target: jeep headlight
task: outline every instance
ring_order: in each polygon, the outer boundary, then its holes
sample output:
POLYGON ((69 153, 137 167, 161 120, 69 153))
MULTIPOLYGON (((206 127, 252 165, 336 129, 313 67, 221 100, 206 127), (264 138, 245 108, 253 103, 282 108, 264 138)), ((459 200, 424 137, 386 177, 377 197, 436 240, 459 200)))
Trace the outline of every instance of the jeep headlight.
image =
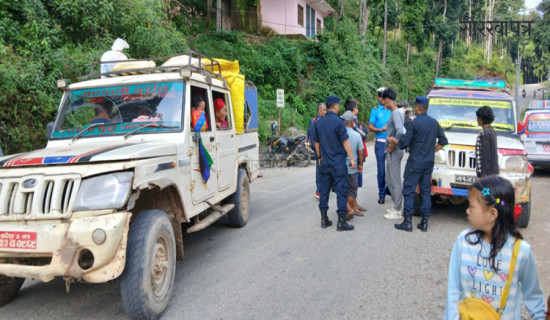
POLYGON ((510 155, 512 156, 503 157, 502 165, 501 166, 501 170, 506 171, 516 172, 527 173, 528 171, 528 161, 526 156, 518 155, 510 155))
POLYGON ((133 172, 120 172, 118 173, 112 173, 85 179, 81 183, 75 202, 73 209, 75 211, 91 210, 110 209, 114 209, 122 207, 126 202, 129 196, 132 184, 133 172))
POLYGON ((436 152, 434 158, 434 162, 437 164, 446 164, 446 151, 442 150, 440 150, 436 152))

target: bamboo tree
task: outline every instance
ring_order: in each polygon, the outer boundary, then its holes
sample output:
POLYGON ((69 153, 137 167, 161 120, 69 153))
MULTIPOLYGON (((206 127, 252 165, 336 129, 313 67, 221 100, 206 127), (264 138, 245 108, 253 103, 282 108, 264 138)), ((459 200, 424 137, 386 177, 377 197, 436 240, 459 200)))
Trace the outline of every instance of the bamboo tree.
POLYGON ((387 33, 387 11, 388 13, 387 4, 387 0, 385 0, 384 5, 385 9, 384 10, 384 31, 383 50, 383 66, 385 69, 386 65, 386 51, 387 33))

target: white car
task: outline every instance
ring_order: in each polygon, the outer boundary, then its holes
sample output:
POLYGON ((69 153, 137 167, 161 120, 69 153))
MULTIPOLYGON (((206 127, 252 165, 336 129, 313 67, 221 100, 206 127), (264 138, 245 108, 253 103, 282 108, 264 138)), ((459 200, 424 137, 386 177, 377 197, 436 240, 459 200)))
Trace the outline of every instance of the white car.
POLYGON ((528 154, 528 158, 530 163, 535 166, 542 166, 546 167, 550 166, 550 110, 544 109, 535 109, 533 110, 528 110, 525 115, 524 120, 518 123, 518 132, 528 154))
POLYGON ((444 130, 449 143, 446 147, 435 154, 435 163, 432 176, 432 195, 440 200, 454 204, 459 204, 467 200, 469 186, 477 180, 475 149, 476 139, 481 129, 477 123, 476 111, 479 107, 487 105, 493 109, 495 119, 492 125, 497 134, 497 144, 499 155, 500 176, 509 180, 516 190, 515 198, 523 210, 516 222, 519 227, 526 227, 529 223, 531 208, 531 192, 530 181, 533 168, 528 162, 524 147, 517 135, 515 110, 512 96, 507 93, 504 87, 504 81, 472 81, 448 79, 436 79, 435 86, 429 93, 429 102, 428 115, 436 119, 444 130))

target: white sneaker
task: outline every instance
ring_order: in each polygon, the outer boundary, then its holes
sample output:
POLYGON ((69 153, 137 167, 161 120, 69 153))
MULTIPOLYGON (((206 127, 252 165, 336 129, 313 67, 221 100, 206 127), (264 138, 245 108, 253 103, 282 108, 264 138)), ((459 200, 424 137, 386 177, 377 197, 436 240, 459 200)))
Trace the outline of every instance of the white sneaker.
POLYGON ((384 218, 390 220, 399 220, 403 218, 403 217, 400 211, 393 211, 392 209, 392 211, 384 215, 384 218))

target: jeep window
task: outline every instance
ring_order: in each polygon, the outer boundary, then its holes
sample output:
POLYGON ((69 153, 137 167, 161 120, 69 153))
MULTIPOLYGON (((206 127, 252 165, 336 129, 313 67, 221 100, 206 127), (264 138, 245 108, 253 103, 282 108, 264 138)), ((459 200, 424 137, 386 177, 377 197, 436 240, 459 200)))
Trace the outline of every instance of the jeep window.
POLYGON ((83 131, 80 136, 85 137, 112 135, 122 135, 132 131, 144 124, 151 123, 158 124, 158 126, 148 126, 140 130, 137 134, 162 132, 167 131, 179 131, 182 127, 182 109, 184 93, 184 84, 180 82, 160 82, 143 84, 68 90, 59 113, 58 119, 51 136, 53 138, 71 138, 83 131), (97 123, 105 123, 105 125, 92 126, 97 123))
POLYGON ((212 90, 212 97, 214 104, 214 114, 217 126, 217 130, 230 130, 232 127, 231 119, 230 117, 232 113, 229 109, 229 97, 227 94, 219 92, 212 90), (216 110, 220 107, 216 103, 217 98, 222 100, 225 107, 225 118, 223 110, 216 110), (218 123, 220 125, 218 128, 218 123))
POLYGON ((196 111, 204 111, 205 118, 205 122, 202 126, 202 129, 199 131, 212 131, 211 120, 210 115, 211 113, 209 105, 208 93, 206 89, 194 86, 190 86, 191 100, 191 114, 189 118, 191 123, 191 131, 194 131, 196 122, 198 119, 199 114, 196 113, 196 111))
POLYGON ((476 113, 477 109, 486 105, 492 108, 495 118, 492 125, 496 131, 514 132, 514 120, 511 101, 501 100, 488 100, 474 99, 448 98, 432 97, 429 104, 428 113, 431 117, 435 118, 444 129, 449 127, 478 131, 482 128, 478 126, 476 113))
POLYGON ((542 132, 546 133, 550 132, 550 113, 533 113, 528 117, 527 126, 527 131, 532 132, 542 132))

